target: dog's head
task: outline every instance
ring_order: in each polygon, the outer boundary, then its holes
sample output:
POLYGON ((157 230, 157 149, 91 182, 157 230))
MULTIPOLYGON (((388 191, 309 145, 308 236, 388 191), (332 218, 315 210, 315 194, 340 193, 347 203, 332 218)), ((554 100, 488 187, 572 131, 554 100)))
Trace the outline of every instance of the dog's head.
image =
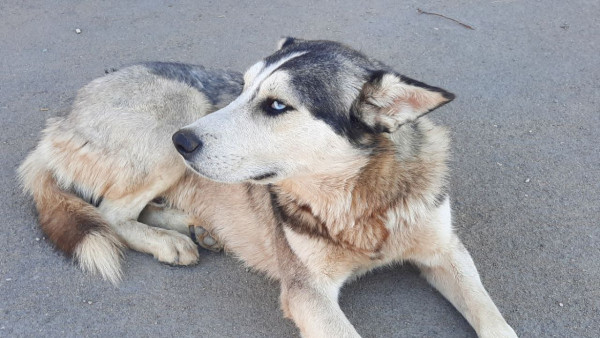
POLYGON ((392 133, 401 126, 452 100, 453 94, 400 75, 381 63, 339 43, 328 41, 308 41, 284 37, 276 52, 250 67, 244 76, 244 88, 240 96, 227 106, 183 128, 172 136, 175 146, 192 168, 202 175, 214 180, 225 182, 241 182, 270 183, 289 178, 330 172, 354 165, 370 151, 373 136, 380 133, 392 133))

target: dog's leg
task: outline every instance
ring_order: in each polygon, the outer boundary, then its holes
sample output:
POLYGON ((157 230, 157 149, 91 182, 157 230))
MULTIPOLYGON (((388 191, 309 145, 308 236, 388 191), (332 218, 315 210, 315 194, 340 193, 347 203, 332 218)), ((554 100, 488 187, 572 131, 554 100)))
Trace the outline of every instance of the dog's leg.
POLYGON ((276 235, 276 247, 281 287, 281 306, 286 317, 292 319, 301 331, 302 336, 306 338, 325 337, 361 337, 342 311, 338 303, 339 290, 351 273, 351 269, 346 269, 344 264, 330 261, 332 257, 319 254, 328 252, 327 245, 322 242, 309 241, 290 231, 285 234, 283 229, 279 228, 276 235), (304 245, 320 247, 324 250, 315 249, 315 255, 306 256, 302 253, 304 245), (326 261, 333 264, 325 264, 324 266, 336 267, 331 269, 322 269, 312 259, 322 263, 326 261), (311 270, 305 263, 311 265, 311 270))
POLYGON ((189 226, 193 223, 191 216, 181 211, 161 205, 158 205, 154 203, 150 203, 143 209, 138 218, 139 222, 152 226, 170 230, 174 230, 178 232, 186 235, 190 234, 189 226))
POLYGON ((154 203, 149 203, 144 209, 139 216, 138 221, 148 225, 165 229, 177 231, 185 235, 191 236, 195 239, 197 244, 205 249, 217 252, 221 251, 223 247, 222 243, 217 239, 218 238, 206 229, 209 227, 204 227, 204 222, 196 219, 192 216, 180 210, 161 205, 154 203))
POLYGON ((302 337, 309 338, 324 337, 322 338, 335 337, 360 337, 360 336, 345 315, 339 306, 338 299, 339 286, 321 285, 319 286, 311 285, 310 280, 293 278, 282 282, 282 291, 281 296, 282 308, 286 317, 292 319, 301 331, 302 337))
POLYGON ((168 264, 187 265, 196 263, 199 257, 197 248, 191 238, 176 231, 152 227, 137 221, 142 210, 152 199, 164 190, 164 184, 156 184, 116 199, 105 197, 98 209, 109 222, 121 239, 133 250, 151 254, 160 261, 168 264))
POLYGON ((447 202, 440 208, 448 208, 440 210, 442 217, 438 220, 444 229, 449 229, 446 235, 430 242, 435 243, 432 248, 425 250, 420 250, 418 255, 411 258, 420 268, 426 279, 459 310, 475 330, 479 337, 516 337, 515 333, 505 320, 483 286, 472 258, 460 240, 450 229, 450 212, 449 203, 447 202))

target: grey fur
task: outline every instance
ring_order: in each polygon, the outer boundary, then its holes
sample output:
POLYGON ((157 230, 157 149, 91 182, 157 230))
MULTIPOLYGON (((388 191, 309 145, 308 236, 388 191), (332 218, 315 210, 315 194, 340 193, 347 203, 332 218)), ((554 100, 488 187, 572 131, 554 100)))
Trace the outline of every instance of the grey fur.
POLYGON ((153 74, 170 79, 185 83, 205 94, 212 104, 218 107, 222 107, 234 99, 241 92, 243 85, 243 80, 242 76, 239 72, 220 70, 207 69, 203 66, 171 62, 147 62, 142 64, 149 69, 153 74))

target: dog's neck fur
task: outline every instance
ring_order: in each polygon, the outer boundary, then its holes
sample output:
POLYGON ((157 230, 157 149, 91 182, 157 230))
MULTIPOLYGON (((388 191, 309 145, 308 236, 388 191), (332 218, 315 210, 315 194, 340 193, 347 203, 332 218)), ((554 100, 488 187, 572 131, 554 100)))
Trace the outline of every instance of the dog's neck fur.
POLYGON ((345 172, 327 175, 314 175, 307 178, 285 180, 270 188, 277 203, 282 220, 295 231, 322 238, 357 251, 371 254, 379 251, 394 227, 415 223, 423 212, 436 204, 438 197, 433 192, 444 186, 446 170, 445 156, 440 157, 439 153, 445 153, 447 140, 443 137, 438 140, 430 140, 423 136, 419 126, 407 126, 393 135, 381 134, 376 136, 376 146, 366 161, 349 166, 345 172), (399 155, 398 147, 404 146, 398 140, 408 140, 419 143, 412 154, 399 155), (390 222, 390 213, 395 214, 395 222, 390 222), (439 156, 431 156, 433 151, 439 156))

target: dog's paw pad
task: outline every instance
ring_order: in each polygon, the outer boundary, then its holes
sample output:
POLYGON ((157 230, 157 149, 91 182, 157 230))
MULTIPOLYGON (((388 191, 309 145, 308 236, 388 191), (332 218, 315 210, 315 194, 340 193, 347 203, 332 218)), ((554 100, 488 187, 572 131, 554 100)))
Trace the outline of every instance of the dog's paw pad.
POLYGON ((196 244, 187 236, 171 231, 165 231, 161 233, 164 245, 163 243, 153 255, 160 261, 172 265, 191 265, 197 263, 199 258, 199 255, 196 244))
POLYGON ((193 239, 195 239, 196 243, 200 246, 206 249, 211 251, 218 252, 223 249, 223 245, 211 234, 204 228, 200 226, 190 226, 190 232, 193 239))

